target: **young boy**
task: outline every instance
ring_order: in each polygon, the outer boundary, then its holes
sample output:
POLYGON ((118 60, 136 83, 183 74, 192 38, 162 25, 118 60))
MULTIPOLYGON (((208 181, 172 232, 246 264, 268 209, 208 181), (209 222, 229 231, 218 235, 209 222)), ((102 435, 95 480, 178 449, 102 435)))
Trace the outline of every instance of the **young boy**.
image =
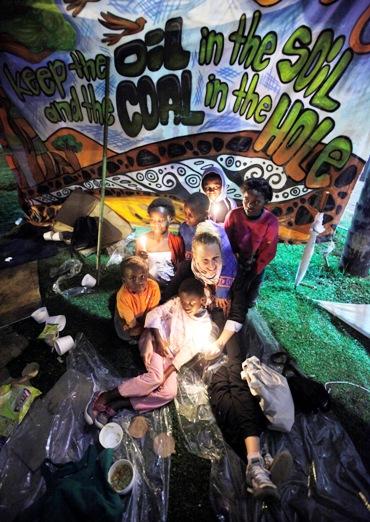
POLYGON ((255 179, 251 178, 243 182, 241 189, 243 197, 243 206, 230 211, 225 220, 224 226, 234 253, 238 259, 241 275, 237 280, 244 281, 245 291, 246 307, 250 308, 255 304, 263 278, 264 270, 268 263, 275 257, 278 240, 278 221, 274 214, 264 208, 265 204, 271 200, 273 195, 272 189, 267 180, 261 178, 255 179))
POLYGON ((210 204, 209 211, 209 216, 215 223, 223 223, 228 212, 237 206, 235 201, 227 196, 227 187, 224 172, 220 167, 212 166, 205 169, 202 179, 201 185, 202 191, 206 194, 209 199, 210 204))
POLYGON ((153 309, 160 302, 160 290, 157 282, 148 278, 148 265, 146 261, 138 256, 130 256, 122 261, 121 268, 122 285, 117 294, 116 301, 116 308, 114 321, 116 332, 119 338, 135 345, 138 338, 142 332, 146 313, 153 309))
POLYGON ((183 239, 185 247, 185 259, 189 261, 192 257, 192 242, 195 234, 196 228, 200 223, 206 222, 210 223, 217 232, 220 239, 223 265, 221 271, 221 277, 222 285, 216 291, 216 304, 222 308, 222 300, 226 298, 236 275, 236 269, 237 263, 231 247, 229 239, 222 225, 216 223, 208 219, 209 201, 206 195, 202 193, 194 193, 186 199, 184 206, 185 222, 180 225, 179 234, 183 239))
POLYGON ((99 427, 103 426, 121 408, 132 408, 137 411, 144 412, 158 408, 168 403, 176 396, 177 388, 177 381, 176 372, 196 355, 202 353, 206 354, 212 343, 217 337, 218 329, 212 322, 205 306, 207 301, 203 284, 198 280, 189 277, 181 283, 177 297, 147 313, 145 324, 146 329, 140 340, 139 347, 148 372, 133 378, 125 380, 116 388, 101 393, 97 392, 91 398, 85 410, 85 419, 90 424, 94 423, 99 427))

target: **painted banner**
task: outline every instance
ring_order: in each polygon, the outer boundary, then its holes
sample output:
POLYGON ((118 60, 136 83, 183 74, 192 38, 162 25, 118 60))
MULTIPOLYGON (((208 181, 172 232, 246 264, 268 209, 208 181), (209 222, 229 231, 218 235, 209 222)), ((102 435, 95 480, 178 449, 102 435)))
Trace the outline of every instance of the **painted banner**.
POLYGON ((307 241, 311 224, 318 210, 324 211, 325 236, 330 237, 335 229, 370 150, 370 63, 370 2, 363 0, 184 0, 3 0, 0 24, 0 123, 1 141, 16 176, 23 207, 34 221, 50 220, 67 196, 78 187, 93 193, 101 190, 103 125, 106 116, 109 127, 106 194, 109 205, 130 221, 141 222, 149 196, 165 194, 181 202, 188 194, 199 190, 204 169, 213 165, 224 170, 228 197, 240 200, 240 183, 248 177, 264 177, 270 181, 274 195, 269 207, 279 219, 281 240, 307 241), (110 77, 109 99, 103 92, 107 73, 110 77))

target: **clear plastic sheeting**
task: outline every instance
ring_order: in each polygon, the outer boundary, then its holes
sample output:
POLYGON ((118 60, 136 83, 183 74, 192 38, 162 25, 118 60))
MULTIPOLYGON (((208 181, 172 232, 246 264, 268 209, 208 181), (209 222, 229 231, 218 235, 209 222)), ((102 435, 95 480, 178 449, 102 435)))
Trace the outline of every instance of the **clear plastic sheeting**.
POLYGON ((190 452, 207 459, 214 460, 220 459, 224 451, 224 443, 222 435, 214 419, 210 404, 208 400, 207 389, 199 375, 192 368, 184 368, 179 375, 178 380, 178 390, 175 402, 180 428, 185 438, 187 448, 190 452))
MULTIPOLYGON (((297 414, 291 433, 285 434, 267 432, 261 436, 262 449, 274 455, 284 449, 290 450, 294 461, 294 470, 289 480, 279 486, 281 502, 272 506, 257 501, 247 492, 246 475, 246 465, 224 441, 205 399, 206 387, 204 378, 208 372, 203 373, 203 380, 194 369, 187 369, 179 378, 179 389, 176 405, 179 424, 189 451, 200 457, 210 459, 212 463, 210 479, 210 499, 218 522, 250 522, 271 521, 304 522, 331 521, 341 522, 369 520, 370 479, 351 440, 333 414, 327 413, 297 414)), ((272 352, 280 350, 267 325, 255 310, 251 310, 243 332, 244 344, 242 348, 243 357, 255 355, 267 363, 272 352)))
MULTIPOLYGON (((44 397, 36 401, 22 423, 5 444, 0 454, 0 520, 11 522, 19 514, 41 497, 45 490, 45 483, 41 473, 40 467, 46 457, 55 463, 76 462, 82 458, 91 443, 99 445, 98 439, 99 431, 95 426, 91 427, 86 424, 83 413, 86 404, 94 389, 108 389, 118 384, 122 379, 103 362, 87 339, 81 335, 76 339, 77 345, 69 354, 67 360, 67 371, 44 397)), ((131 437, 128 431, 134 412, 125 410, 121 411, 113 420, 123 427, 124 435, 122 443, 114 452, 115 459, 126 458, 130 460, 137 470, 138 478, 131 493, 121 497, 123 508, 122 521, 166 521, 168 505, 170 458, 161 458, 155 450, 154 439, 160 434, 171 434, 172 430, 169 409, 166 407, 145 415, 149 429, 140 439, 131 437)))
POLYGON ((53 268, 50 272, 50 277, 57 277, 57 279, 54 283, 52 287, 54 292, 61 295, 65 297, 75 297, 79 295, 91 293, 95 292, 95 289, 87 285, 83 286, 77 286, 63 289, 63 288, 68 280, 73 278, 79 274, 80 274, 82 267, 82 262, 77 259, 71 259, 64 262, 61 266, 57 268, 53 268))
POLYGON ((110 256, 107 262, 106 266, 107 268, 111 266, 120 264, 122 260, 126 257, 135 254, 136 239, 134 231, 124 239, 107 248, 108 255, 110 256))
POLYGON ((66 292, 62 289, 66 281, 74 277, 80 273, 82 268, 82 262, 77 259, 69 259, 63 263, 60 267, 56 268, 52 268, 50 272, 50 277, 53 278, 57 277, 57 279, 54 283, 52 288, 55 293, 62 295, 66 292))

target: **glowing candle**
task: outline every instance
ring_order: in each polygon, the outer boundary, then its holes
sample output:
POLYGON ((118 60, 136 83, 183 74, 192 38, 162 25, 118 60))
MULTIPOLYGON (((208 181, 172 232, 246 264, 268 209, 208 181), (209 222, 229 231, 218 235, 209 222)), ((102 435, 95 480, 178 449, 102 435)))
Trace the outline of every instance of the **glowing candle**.
POLYGON ((213 219, 216 221, 221 210, 221 204, 219 202, 215 202, 214 204, 213 202, 212 209, 213 219))
POLYGON ((141 244, 143 252, 144 251, 146 251, 146 244, 147 240, 146 235, 143 235, 141 239, 141 244))

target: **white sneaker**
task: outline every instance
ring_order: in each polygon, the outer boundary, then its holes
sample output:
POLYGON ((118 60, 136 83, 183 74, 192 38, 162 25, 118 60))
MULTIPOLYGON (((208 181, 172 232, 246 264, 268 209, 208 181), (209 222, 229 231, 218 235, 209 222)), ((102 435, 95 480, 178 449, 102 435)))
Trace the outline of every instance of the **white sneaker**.
POLYGON ((248 491, 252 493, 254 497, 263 500, 279 500, 279 495, 277 487, 271 480, 269 471, 264 466, 264 461, 262 457, 252 459, 250 463, 247 465, 246 476, 248 487, 249 485, 248 491))

